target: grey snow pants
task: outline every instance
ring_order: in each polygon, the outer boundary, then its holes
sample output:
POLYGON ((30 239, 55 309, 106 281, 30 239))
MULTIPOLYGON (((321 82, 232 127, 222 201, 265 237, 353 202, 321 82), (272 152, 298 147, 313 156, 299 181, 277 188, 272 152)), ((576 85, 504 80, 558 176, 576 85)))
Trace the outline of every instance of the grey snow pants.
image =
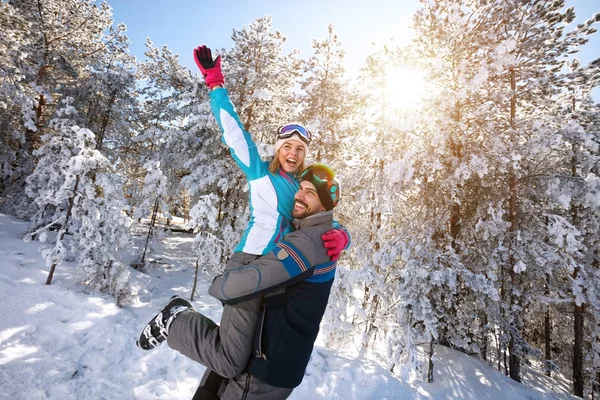
MULTIPOLYGON (((247 365, 253 350, 253 341, 258 318, 263 298, 258 298, 232 305, 224 305, 220 327, 214 321, 195 311, 187 311, 178 315, 170 328, 167 340, 169 347, 178 351, 189 358, 202 364, 209 369, 226 378, 232 378, 241 374, 247 365)), ((233 254, 226 266, 226 270, 249 264, 260 256, 237 252, 233 254)))
MULTIPOLYGON (((240 399, 253 400, 283 400, 290 396, 293 389, 275 387, 267 384, 247 373, 245 369, 252 355, 254 336, 262 302, 262 298, 258 298, 232 305, 224 305, 220 326, 200 313, 193 311, 187 311, 178 315, 170 328, 167 342, 170 347, 191 359, 200 363, 208 368, 201 381, 203 385, 211 370, 228 379, 221 387, 219 394, 221 400, 236 400, 240 399)), ((226 270, 249 264, 260 256, 237 252, 233 254, 226 266, 226 270)))
MULTIPOLYGON (((272 386, 258 379, 247 372, 243 373, 229 380, 225 380, 218 393, 220 400, 284 400, 289 397, 293 390, 292 388, 283 388, 272 386)), ((202 385, 210 371, 207 370, 201 383, 202 385)))

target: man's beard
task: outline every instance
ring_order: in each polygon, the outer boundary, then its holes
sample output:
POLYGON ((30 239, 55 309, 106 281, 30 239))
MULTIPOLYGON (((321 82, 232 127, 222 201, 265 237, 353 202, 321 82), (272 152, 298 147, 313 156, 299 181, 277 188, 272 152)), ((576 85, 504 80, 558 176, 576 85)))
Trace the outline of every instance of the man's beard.
POLYGON ((301 219, 307 217, 310 210, 306 204, 300 201, 296 201, 295 203, 298 203, 304 206, 305 208, 301 211, 299 212, 295 209, 293 209, 292 216, 296 219, 301 219))

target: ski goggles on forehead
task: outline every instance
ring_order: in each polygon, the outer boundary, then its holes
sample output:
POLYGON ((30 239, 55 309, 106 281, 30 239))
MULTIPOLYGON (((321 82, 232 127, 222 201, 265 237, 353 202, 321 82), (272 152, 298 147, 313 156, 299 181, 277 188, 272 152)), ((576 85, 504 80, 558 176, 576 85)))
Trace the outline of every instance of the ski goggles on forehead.
POLYGON ((301 140, 307 144, 310 144, 311 138, 312 140, 312 135, 310 131, 301 125, 297 124, 288 124, 281 126, 278 130, 277 135, 277 139, 286 139, 291 137, 292 135, 297 134, 301 140))
POLYGON ((312 182, 317 186, 321 186, 332 180, 335 176, 334 172, 331 168, 326 165, 322 164, 313 164, 306 169, 300 176, 301 180, 308 180, 312 182))
POLYGON ((337 182, 334 178, 335 174, 331 168, 323 164, 313 164, 304 171, 301 175, 301 181, 309 181, 314 185, 322 204, 326 210, 331 210, 338 204, 339 198, 339 186, 337 182))

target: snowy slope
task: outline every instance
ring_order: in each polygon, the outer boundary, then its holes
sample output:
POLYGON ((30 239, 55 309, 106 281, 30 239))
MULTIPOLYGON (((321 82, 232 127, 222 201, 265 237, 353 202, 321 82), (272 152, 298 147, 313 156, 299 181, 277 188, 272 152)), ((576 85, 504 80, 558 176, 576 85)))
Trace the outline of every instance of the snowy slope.
MULTIPOLYGON (((66 264, 57 268, 52 285, 46 287, 47 268, 38 252, 39 242, 24 243, 21 239, 27 225, 0 213, 0 399, 187 399, 192 397, 204 368, 165 346, 146 353, 136 347, 135 341, 142 327, 173 294, 189 295, 192 287, 193 265, 191 247, 193 236, 185 234, 175 234, 165 239, 161 249, 152 256, 162 261, 147 275, 132 270, 132 282, 135 295, 133 302, 124 309, 117 308, 111 298, 97 293, 89 294, 71 278, 74 266, 66 264)), ((525 373, 525 385, 514 382, 485 363, 450 349, 438 347, 434 383, 428 384, 415 375, 404 383, 387 370, 384 364, 361 355, 354 349, 339 350, 316 346, 303 382, 292 394, 291 399, 496 399, 503 400, 572 398, 566 392, 567 383, 556 381, 531 371, 525 373)), ((221 305, 206 294, 211 275, 201 276, 198 291, 199 296, 193 303, 197 310, 218 321, 221 313, 221 305)))

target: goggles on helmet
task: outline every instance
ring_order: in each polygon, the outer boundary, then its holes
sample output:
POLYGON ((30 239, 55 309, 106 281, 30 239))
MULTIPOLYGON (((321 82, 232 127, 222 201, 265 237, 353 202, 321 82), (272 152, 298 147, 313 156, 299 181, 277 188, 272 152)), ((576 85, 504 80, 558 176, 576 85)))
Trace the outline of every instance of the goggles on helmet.
POLYGON ((335 175, 334 171, 326 165, 322 164, 313 164, 306 169, 300 176, 301 181, 310 181, 315 187, 319 196, 320 201, 327 210, 333 209, 337 204, 339 200, 339 183, 334 179, 335 175))
POLYGON ((294 134, 298 134, 301 140, 308 145, 311 141, 312 135, 310 131, 301 125, 297 124, 288 124, 281 126, 278 130, 277 135, 277 139, 285 139, 289 138, 294 134))

